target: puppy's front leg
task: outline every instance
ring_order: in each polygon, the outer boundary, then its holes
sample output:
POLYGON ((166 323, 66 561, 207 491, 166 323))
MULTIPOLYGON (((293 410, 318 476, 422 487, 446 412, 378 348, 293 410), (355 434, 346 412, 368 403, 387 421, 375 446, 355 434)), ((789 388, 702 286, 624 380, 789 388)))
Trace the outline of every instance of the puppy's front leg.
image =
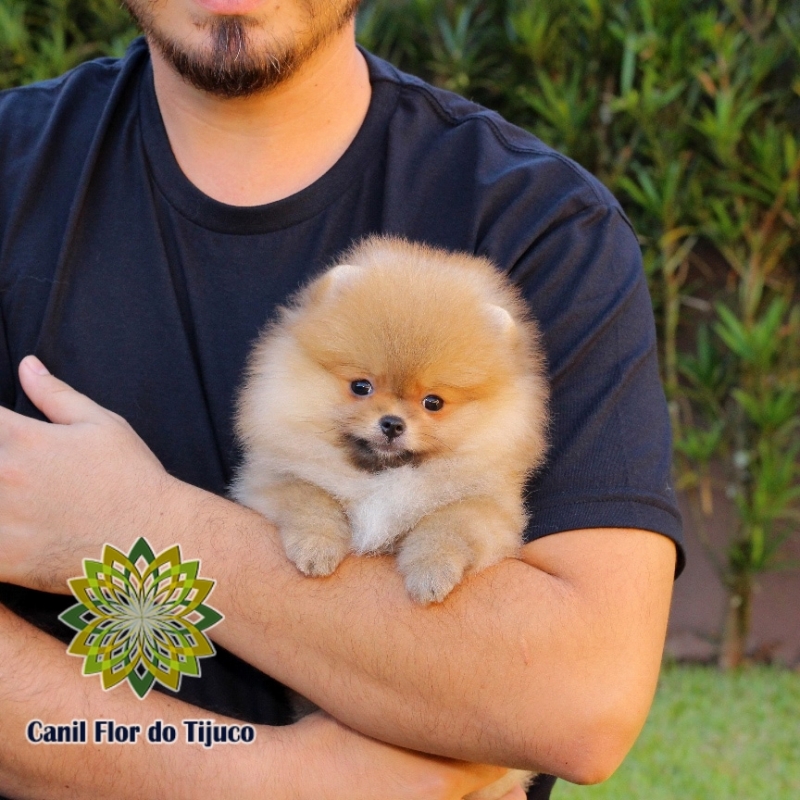
POLYGON ((300 480, 287 480, 260 489, 255 503, 246 503, 262 513, 277 525, 286 554, 302 573, 308 576, 325 576, 331 574, 346 556, 350 547, 350 528, 343 509, 335 499, 318 487, 300 480))
POLYGON ((443 600, 462 579, 467 571, 477 571, 515 554, 519 550, 524 519, 522 511, 502 507, 490 497, 473 497, 444 506, 423 518, 401 541, 397 558, 398 566, 405 580, 405 587, 414 601, 425 604, 443 600))

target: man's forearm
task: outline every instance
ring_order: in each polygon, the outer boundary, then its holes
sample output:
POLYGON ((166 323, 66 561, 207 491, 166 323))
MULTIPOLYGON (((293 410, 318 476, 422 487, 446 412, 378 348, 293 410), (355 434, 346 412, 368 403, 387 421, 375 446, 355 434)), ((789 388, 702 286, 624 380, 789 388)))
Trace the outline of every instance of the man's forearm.
POLYGON ((407 747, 473 761, 500 763, 553 772, 581 782, 598 779, 626 752, 644 718, 655 683, 666 621, 674 557, 673 544, 657 534, 603 532, 575 543, 578 564, 572 567, 570 541, 583 532, 558 535, 538 545, 539 562, 507 561, 473 578, 441 606, 420 607, 410 602, 391 558, 349 558, 330 579, 305 579, 285 557, 273 527, 255 513, 180 483, 155 530, 160 546, 186 541, 188 557, 202 557, 205 572, 219 580, 213 602, 227 616, 214 633, 216 640, 251 663, 309 697, 340 720, 370 736, 407 747), (591 569, 585 580, 585 564, 605 558, 625 571, 626 560, 646 559, 642 570, 615 575, 591 569), (630 618, 608 622, 619 608, 630 618))
POLYGON ((81 676, 79 661, 66 656, 64 645, 41 632, 0 606, 0 796, 41 799, 62 798, 77 800, 107 796, 121 800, 166 797, 194 800, 198 797, 288 797, 290 792, 278 793, 275 782, 285 771, 285 765, 279 768, 285 735, 280 729, 260 729, 255 744, 208 748, 183 742, 183 719, 204 718, 211 715, 155 691, 143 703, 126 690, 103 693, 96 678, 89 680, 81 676), (73 720, 87 719, 87 744, 33 744, 26 739, 27 724, 37 719, 46 724, 70 725, 73 720), (96 719, 112 719, 121 724, 139 724, 143 728, 137 744, 93 744, 91 727, 96 719), (159 718, 180 731, 175 744, 151 744, 144 741, 146 726, 159 718))
MULTIPOLYGON (((154 800, 165 797, 187 800, 229 798, 240 800, 367 800, 456 800, 500 778, 503 771, 496 767, 458 763, 400 749, 366 738, 319 712, 290 727, 278 728, 256 726, 256 738, 251 744, 217 744, 210 748, 184 741, 183 719, 209 718, 210 714, 154 691, 142 703, 124 687, 103 693, 95 676, 90 680, 80 675, 78 661, 66 656, 63 645, 0 607, 0 796, 25 800, 96 800, 100 797, 113 797, 117 800, 154 800), (25 738, 29 722, 39 719, 44 724, 71 726, 72 720, 87 720, 87 743, 32 743, 25 738), (142 730, 135 744, 92 744, 94 725, 99 720, 112 720, 119 725, 139 725, 142 730), (146 726, 158 718, 180 731, 174 744, 146 743, 146 726)), ((216 724, 235 722, 213 714, 216 724)))

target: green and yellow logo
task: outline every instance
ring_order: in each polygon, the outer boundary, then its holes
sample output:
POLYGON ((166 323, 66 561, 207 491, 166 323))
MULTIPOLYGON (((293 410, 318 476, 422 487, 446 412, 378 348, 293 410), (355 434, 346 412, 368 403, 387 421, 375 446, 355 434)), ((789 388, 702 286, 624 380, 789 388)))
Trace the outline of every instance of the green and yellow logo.
POLYGON ((200 659, 215 655, 215 648, 204 632, 222 620, 223 616, 205 602, 215 585, 215 581, 199 577, 200 561, 181 562, 179 545, 174 545, 156 556, 145 538, 139 538, 127 555, 107 543, 104 547, 101 561, 84 559, 84 576, 69 580, 70 589, 78 602, 60 615, 59 619, 77 632, 68 649, 69 654, 84 658, 83 675, 101 675, 103 690, 109 690, 127 680, 136 695, 142 700, 156 682, 178 692, 183 675, 200 677, 200 659))

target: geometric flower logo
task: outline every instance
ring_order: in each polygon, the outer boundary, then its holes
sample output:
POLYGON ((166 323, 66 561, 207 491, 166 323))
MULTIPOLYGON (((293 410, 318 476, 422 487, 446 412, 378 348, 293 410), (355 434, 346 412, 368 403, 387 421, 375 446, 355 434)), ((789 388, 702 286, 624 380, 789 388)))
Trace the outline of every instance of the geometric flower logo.
POLYGON ((216 582, 198 577, 200 560, 181 562, 179 545, 175 545, 156 556, 146 539, 139 538, 127 556, 109 544, 104 545, 102 561, 84 560, 84 576, 69 580, 70 589, 78 602, 60 615, 59 619, 77 632, 68 649, 69 654, 84 658, 83 675, 101 674, 103 690, 109 690, 126 680, 140 700, 147 696, 155 681, 177 693, 184 675, 199 677, 201 673, 199 659, 215 655, 215 648, 203 632, 223 620, 222 615, 205 602, 216 582))

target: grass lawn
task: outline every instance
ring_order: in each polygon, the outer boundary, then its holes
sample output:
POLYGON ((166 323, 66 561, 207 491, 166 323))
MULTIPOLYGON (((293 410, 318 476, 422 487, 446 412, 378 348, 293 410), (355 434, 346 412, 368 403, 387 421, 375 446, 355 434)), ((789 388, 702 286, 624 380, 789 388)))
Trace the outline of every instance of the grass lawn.
POLYGON ((559 780, 553 793, 554 800, 741 800, 798 800, 800 796, 800 673, 761 667, 723 675, 712 669, 697 667, 670 667, 663 670, 654 704, 642 734, 627 759, 613 777, 599 786, 579 787, 559 780))

